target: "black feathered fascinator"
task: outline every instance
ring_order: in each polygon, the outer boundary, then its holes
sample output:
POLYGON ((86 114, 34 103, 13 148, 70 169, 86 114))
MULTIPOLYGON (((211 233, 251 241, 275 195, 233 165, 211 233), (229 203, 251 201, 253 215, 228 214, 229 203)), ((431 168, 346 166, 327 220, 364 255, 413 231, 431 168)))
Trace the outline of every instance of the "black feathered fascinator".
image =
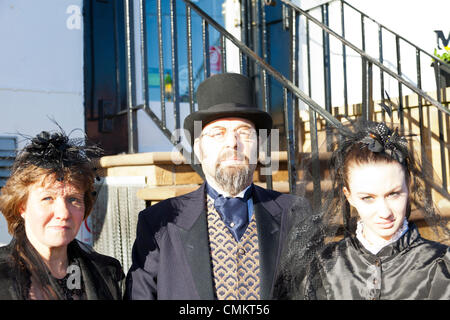
POLYGON ((380 122, 373 126, 369 126, 367 132, 363 138, 359 141, 366 145, 370 151, 377 153, 382 152, 386 153, 387 155, 401 163, 403 163, 408 153, 408 147, 406 137, 398 134, 398 127, 393 130, 388 127, 384 122, 380 122))
POLYGON ((91 168, 97 171, 94 160, 103 155, 103 149, 96 145, 86 145, 86 138, 69 138, 60 126, 60 132, 51 132, 43 131, 34 137, 30 138, 30 143, 25 146, 19 153, 14 165, 15 168, 24 166, 33 165, 46 169, 59 175, 63 173, 64 169, 68 168, 86 166, 91 168))

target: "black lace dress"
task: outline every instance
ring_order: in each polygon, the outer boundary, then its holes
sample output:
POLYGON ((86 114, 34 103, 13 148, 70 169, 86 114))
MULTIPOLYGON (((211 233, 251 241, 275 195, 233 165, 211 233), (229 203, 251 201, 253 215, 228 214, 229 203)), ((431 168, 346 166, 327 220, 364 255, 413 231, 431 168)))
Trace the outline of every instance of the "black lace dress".
POLYGON ((66 276, 61 279, 59 279, 55 278, 55 280, 62 291, 66 300, 85 300, 86 298, 85 293, 82 286, 82 281, 80 282, 81 286, 82 287, 73 286, 72 288, 70 285, 70 278, 73 274, 67 273, 66 276))
MULTIPOLYGON (((50 272, 48 273, 50 281, 53 285, 60 293, 64 300, 85 300, 86 296, 83 284, 81 269, 77 260, 73 257, 69 257, 69 264, 66 275, 60 279, 52 276, 50 272)), ((28 292, 27 296, 30 297, 30 290, 32 281, 28 281, 28 286, 27 288, 28 292)))

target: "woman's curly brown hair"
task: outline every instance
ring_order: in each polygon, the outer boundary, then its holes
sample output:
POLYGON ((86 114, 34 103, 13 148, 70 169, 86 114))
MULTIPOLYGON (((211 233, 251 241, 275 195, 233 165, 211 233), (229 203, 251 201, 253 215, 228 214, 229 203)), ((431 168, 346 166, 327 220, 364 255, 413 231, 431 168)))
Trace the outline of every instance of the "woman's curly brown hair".
MULTIPOLYGON (((44 186, 54 183, 58 179, 55 173, 47 169, 31 165, 29 165, 13 172, 5 185, 1 190, 0 201, 0 210, 5 217, 8 227, 8 232, 14 237, 19 229, 23 226, 24 221, 21 215, 21 209, 26 206, 30 188, 34 184, 38 183, 44 186)), ((94 188, 94 182, 95 176, 93 172, 90 168, 66 168, 64 175, 64 181, 73 185, 78 189, 84 192, 84 199, 85 211, 84 218, 88 217, 93 207, 95 201, 94 188)))

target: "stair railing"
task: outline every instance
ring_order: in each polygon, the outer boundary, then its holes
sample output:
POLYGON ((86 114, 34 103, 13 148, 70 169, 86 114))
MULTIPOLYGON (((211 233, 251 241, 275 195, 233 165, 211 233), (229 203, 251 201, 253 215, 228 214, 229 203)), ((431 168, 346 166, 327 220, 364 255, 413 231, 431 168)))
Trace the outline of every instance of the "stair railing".
MULTIPOLYGON (((447 145, 450 138, 449 129, 444 123, 448 124, 450 112, 447 106, 442 104, 447 99, 442 99, 446 91, 441 86, 439 68, 450 72, 449 66, 445 62, 415 45, 411 42, 376 21, 343 0, 333 0, 307 11, 303 10, 290 0, 280 0, 288 10, 290 15, 304 17, 306 21, 307 55, 308 80, 309 92, 311 92, 310 62, 310 22, 323 30, 323 40, 325 104, 325 108, 332 114, 331 93, 330 60, 330 36, 340 42, 342 47, 343 91, 345 110, 343 115, 333 114, 338 117, 348 117, 348 113, 347 58, 347 48, 360 55, 362 66, 362 116, 370 121, 374 116, 375 107, 373 95, 374 77, 374 66, 379 69, 380 75, 381 105, 387 105, 396 108, 401 128, 405 126, 404 120, 406 108, 402 91, 403 86, 410 89, 418 98, 419 119, 409 119, 417 123, 420 131, 421 155, 423 161, 427 156, 427 148, 432 142, 427 136, 433 137, 430 123, 426 129, 425 118, 429 121, 430 111, 424 115, 426 105, 435 107, 438 115, 438 133, 435 138, 439 142, 440 156, 440 170, 442 174, 442 186, 434 188, 447 197, 447 165, 450 152, 447 145), (361 27, 361 43, 359 47, 346 39, 344 17, 345 7, 355 11, 360 15, 361 27), (400 48, 403 42, 412 47, 415 52, 417 83, 412 82, 406 78, 402 72, 402 62, 400 48), (421 61, 423 57, 433 62, 436 78, 436 99, 432 97, 422 89, 422 74, 421 61), (372 21, 378 29, 379 51, 379 57, 375 58, 366 53, 366 44, 365 23, 366 19, 372 21), (395 39, 396 70, 395 71, 384 65, 383 52, 383 31, 390 33, 395 39), (341 34, 331 29, 328 24, 328 16, 329 4, 333 2, 340 2, 341 20, 341 34), (387 95, 384 84, 384 75, 389 76, 398 83, 398 104, 394 105, 387 95), (322 21, 312 16, 311 10, 321 9, 322 21)), ((385 120, 385 109, 380 107, 382 120, 385 120)), ((431 156, 428 149, 428 156, 431 156)))
MULTIPOLYGON (((308 108, 309 114, 313 184, 314 188, 314 203, 320 203, 320 170, 318 162, 319 157, 318 130, 317 124, 321 117, 328 127, 332 127, 342 131, 347 130, 340 121, 332 114, 331 103, 327 103, 324 108, 311 98, 311 87, 307 94, 299 88, 295 80, 296 74, 292 72, 290 80, 266 62, 266 57, 261 57, 242 42, 236 38, 195 4, 189 0, 183 0, 186 10, 186 29, 184 35, 178 28, 176 13, 177 0, 170 0, 170 8, 171 60, 173 76, 174 93, 173 98, 175 125, 174 130, 168 129, 165 115, 160 118, 149 107, 148 85, 143 85, 145 101, 143 105, 135 107, 129 106, 128 112, 135 112, 140 108, 146 112, 169 140, 180 148, 179 151, 191 159, 191 166, 201 175, 201 168, 193 161, 195 156, 178 144, 179 140, 173 140, 173 131, 180 128, 180 101, 178 83, 178 51, 176 37, 185 35, 187 39, 188 77, 188 92, 189 112, 194 112, 196 107, 194 96, 194 72, 192 62, 192 14, 200 16, 202 27, 202 40, 203 70, 205 78, 210 76, 209 63, 210 56, 209 49, 210 28, 219 32, 222 58, 222 73, 227 71, 226 59, 227 45, 232 45, 239 49, 239 62, 241 73, 246 74, 248 64, 254 64, 259 78, 262 97, 262 106, 264 110, 270 111, 269 98, 268 77, 282 87, 283 97, 283 113, 288 159, 289 191, 295 194, 298 180, 296 167, 297 149, 298 145, 297 134, 299 127, 297 116, 298 101, 302 101, 308 108)), ((372 86, 373 82, 372 75, 374 66, 397 81, 400 86, 405 86, 420 97, 420 107, 423 99, 447 116, 450 114, 448 109, 421 89, 385 66, 378 60, 372 57, 329 28, 329 27, 287 0, 281 0, 287 10, 287 18, 290 26, 296 26, 299 16, 304 16, 306 20, 306 27, 313 23, 323 30, 325 39, 331 36, 342 43, 343 48, 349 48, 358 54, 361 58, 364 76, 362 109, 365 117, 369 119, 373 108, 372 86)), ((291 36, 291 61, 293 65, 297 65, 295 40, 297 35, 294 28, 290 28, 291 36)), ((158 37, 159 57, 159 69, 164 71, 162 35, 158 37)), ((161 114, 166 115, 164 99, 165 95, 163 81, 160 76, 161 104, 161 114)), ((161 0, 157 0, 158 31, 162 32, 162 19, 161 0)), ((141 29, 145 37, 145 1, 141 0, 141 29)), ((268 138, 266 142, 266 160, 264 164, 267 168, 271 168, 270 143, 268 138)), ((145 41, 143 41, 142 68, 146 71, 145 41)), ((274 188, 271 176, 267 175, 266 180, 268 188, 274 188)), ((307 31, 308 55, 309 60, 309 35, 307 31)), ((311 66, 308 62, 308 74, 311 75, 311 66)), ((143 82, 146 82, 146 72, 145 74, 143 82)))
MULTIPOLYGON (((330 126, 343 131, 347 130, 338 119, 334 117, 284 76, 267 63, 247 46, 230 33, 195 4, 188 0, 183 0, 186 8, 186 29, 185 34, 187 39, 188 75, 188 92, 189 112, 194 112, 196 108, 194 96, 194 85, 193 80, 194 70, 192 64, 192 15, 196 14, 201 18, 202 28, 202 52, 205 78, 210 76, 209 63, 209 29, 212 28, 220 34, 220 39, 222 58, 222 71, 227 72, 226 59, 226 45, 232 44, 239 49, 241 73, 245 74, 245 65, 249 63, 255 63, 260 71, 264 95, 263 99, 263 109, 269 112, 267 79, 269 76, 283 87, 283 109, 288 157, 289 191, 295 194, 297 182, 296 161, 296 138, 295 119, 292 110, 293 100, 298 99, 302 101, 308 106, 315 117, 322 117, 330 126)), ((141 109, 147 113, 161 130, 175 145, 179 141, 174 141, 172 133, 181 128, 180 121, 176 120, 174 130, 168 129, 165 117, 158 118, 149 106, 148 93, 148 86, 144 85, 145 104, 130 109, 134 111, 141 109)), ((172 60, 172 73, 178 72, 178 54, 174 39, 182 33, 177 28, 176 5, 178 4, 176 0, 170 0, 171 16, 171 32, 172 46, 171 50, 172 60)), ((192 160, 190 163, 199 174, 201 170, 194 160, 193 153, 183 149, 178 143, 179 151, 192 160)), ((180 119, 179 93, 175 87, 174 102, 174 115, 176 119, 180 119)), ((157 0, 158 30, 162 32, 161 24, 162 20, 161 0, 157 0)), ((271 165, 270 147, 265 147, 266 154, 264 166, 269 169, 271 165)), ((145 27, 145 2, 141 4, 141 29, 145 27)), ((273 188, 272 177, 268 173, 266 180, 268 188, 273 188)), ((164 54, 161 35, 158 42, 160 56, 164 54)), ((160 85, 161 99, 164 100, 165 94, 163 85, 160 85)), ((159 69, 164 70, 163 60, 159 58, 159 69)), ((161 114, 166 114, 164 101, 161 105, 161 114)), ((317 177, 318 187, 320 191, 320 177, 317 177)), ((264 143, 270 144, 269 138, 264 143)), ((145 68, 145 61, 141 64, 145 68)), ((175 80, 173 85, 178 85, 175 80)))

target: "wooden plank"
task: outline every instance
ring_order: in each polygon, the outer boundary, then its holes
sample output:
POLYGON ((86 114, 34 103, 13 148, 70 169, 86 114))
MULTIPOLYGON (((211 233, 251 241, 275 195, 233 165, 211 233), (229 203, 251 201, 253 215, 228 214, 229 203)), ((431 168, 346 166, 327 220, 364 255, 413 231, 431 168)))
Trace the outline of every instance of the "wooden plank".
POLYGON ((173 185, 174 183, 174 166, 172 165, 156 165, 158 166, 154 166, 153 175, 153 176, 148 178, 147 183, 147 185, 163 186, 168 185, 173 185))
POLYGON ((115 155, 102 157, 100 160, 100 165, 105 168, 121 166, 136 166, 158 164, 175 164, 186 163, 184 157, 180 153, 174 152, 150 152, 146 153, 129 154, 119 155, 115 155))
POLYGON ((174 166, 175 173, 174 174, 174 185, 178 185, 200 184, 203 183, 203 179, 194 171, 192 169, 189 165, 177 165, 179 166, 174 166))
POLYGON ((198 189, 199 185, 191 185, 187 186, 172 186, 150 187, 141 189, 137 191, 137 195, 139 199, 150 201, 159 201, 167 199, 173 197, 180 196, 198 189))

